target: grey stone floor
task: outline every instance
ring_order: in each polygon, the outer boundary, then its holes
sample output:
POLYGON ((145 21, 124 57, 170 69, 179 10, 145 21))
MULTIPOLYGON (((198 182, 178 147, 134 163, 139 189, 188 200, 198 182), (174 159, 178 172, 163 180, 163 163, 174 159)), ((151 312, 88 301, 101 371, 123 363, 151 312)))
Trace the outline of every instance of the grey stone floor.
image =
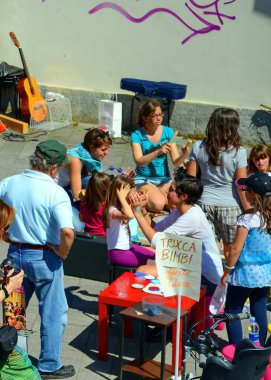
MULTIPOLYGON (((108 284, 74 277, 65 276, 65 288, 69 305, 69 321, 64 337, 62 358, 64 364, 73 364, 76 369, 76 375, 70 379, 82 380, 93 379, 116 379, 118 375, 118 354, 120 331, 120 326, 118 314, 118 310, 115 309, 115 315, 112 326, 109 331, 109 357, 107 362, 99 361, 97 355, 97 328, 98 324, 97 309, 97 296, 108 284)), ((51 138, 56 139, 68 146, 71 147, 81 142, 86 130, 91 125, 81 124, 77 126, 71 126, 49 132, 45 136, 37 137, 38 141, 16 142, 3 140, 0 134, 0 179, 20 172, 29 166, 28 157, 33 153, 37 142, 51 138)), ((128 136, 124 136, 115 140, 108 156, 103 163, 104 170, 110 165, 123 168, 134 167, 128 136)), ((27 320, 28 328, 36 331, 28 340, 29 353, 34 363, 38 357, 40 349, 39 336, 39 330, 40 322, 37 301, 34 295, 27 310, 27 320)), ((125 359, 132 359, 138 356, 139 342, 139 326, 135 325, 135 333, 133 338, 125 340, 125 359)), ((160 343, 151 343, 147 345, 148 356, 160 360, 160 343)), ((2 261, 6 255, 7 247, 6 243, 0 243, 0 260, 2 261)), ((171 343, 167 344, 167 357, 166 362, 170 364, 171 352, 171 343)), ((193 362, 191 359, 187 366, 189 370, 194 372, 193 362)), ((123 379, 134 379, 133 375, 124 373, 123 379)), ((222 339, 226 339, 226 332, 217 332, 222 339)), ((178 144, 182 144, 182 140, 178 137, 178 144)), ((28 135, 27 140, 32 136, 28 135)))

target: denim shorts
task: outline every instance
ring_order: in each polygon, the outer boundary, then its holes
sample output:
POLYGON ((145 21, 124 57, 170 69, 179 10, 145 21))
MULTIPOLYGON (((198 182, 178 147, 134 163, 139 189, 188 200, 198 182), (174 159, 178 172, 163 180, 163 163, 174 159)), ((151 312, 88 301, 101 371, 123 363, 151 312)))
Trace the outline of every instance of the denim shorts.
POLYGON ((150 179, 143 177, 137 177, 133 180, 137 188, 138 187, 145 185, 150 184, 156 185, 154 186, 159 187, 164 184, 172 181, 172 178, 170 177, 164 177, 160 179, 154 180, 155 179, 150 179))

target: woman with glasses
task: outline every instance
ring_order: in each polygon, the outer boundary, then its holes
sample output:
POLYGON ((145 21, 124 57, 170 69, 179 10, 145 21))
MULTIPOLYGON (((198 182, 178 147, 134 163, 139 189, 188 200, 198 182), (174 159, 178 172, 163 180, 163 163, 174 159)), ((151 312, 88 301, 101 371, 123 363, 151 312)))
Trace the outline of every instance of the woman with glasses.
POLYGON ((190 150, 186 145, 182 147, 182 155, 179 154, 175 139, 171 144, 170 141, 174 134, 173 130, 169 127, 162 125, 163 115, 161 108, 161 104, 156 101, 152 100, 144 103, 140 108, 138 115, 138 122, 139 128, 132 134, 131 139, 133 157, 136 164, 136 176, 135 183, 137 187, 146 189, 148 192, 148 198, 147 209, 154 212, 159 212, 164 209, 167 199, 167 192, 172 180, 169 169, 167 155, 169 154, 175 167, 179 167, 184 161, 190 150))
POLYGON ((102 172, 102 161, 109 153, 109 149, 112 144, 112 141, 108 133, 98 128, 95 128, 90 130, 85 134, 83 142, 75 147, 67 151, 69 159, 69 163, 60 168, 58 182, 60 186, 64 187, 70 196, 73 208, 73 220, 75 231, 82 231, 84 228, 84 223, 80 222, 79 217, 79 213, 80 201, 79 194, 82 189, 86 189, 90 178, 93 172, 102 172))

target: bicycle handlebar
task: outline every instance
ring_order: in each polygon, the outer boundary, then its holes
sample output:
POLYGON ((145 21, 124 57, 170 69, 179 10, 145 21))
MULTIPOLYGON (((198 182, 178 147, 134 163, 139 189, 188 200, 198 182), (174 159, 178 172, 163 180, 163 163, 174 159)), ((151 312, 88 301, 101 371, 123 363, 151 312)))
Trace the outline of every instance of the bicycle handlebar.
MULTIPOLYGON (((209 354, 211 353, 215 354, 218 350, 218 346, 212 337, 211 333, 219 323, 223 322, 227 322, 231 323, 236 321, 250 318, 250 313, 244 312, 245 313, 234 314, 226 313, 214 315, 213 314, 212 318, 217 319, 209 328, 202 331, 198 337, 198 341, 193 342, 194 346, 193 348, 199 355, 199 367, 204 368, 206 364, 206 360, 209 354)), ((189 330, 188 336, 191 338, 190 336, 192 329, 195 325, 189 330)))
POLYGON ((236 321, 238 320, 249 319, 250 317, 250 313, 248 312, 242 312, 244 313, 235 314, 225 313, 213 315, 212 318, 217 319, 209 328, 203 331, 204 334, 207 334, 211 332, 216 328, 219 323, 223 322, 227 322, 231 323, 236 321))

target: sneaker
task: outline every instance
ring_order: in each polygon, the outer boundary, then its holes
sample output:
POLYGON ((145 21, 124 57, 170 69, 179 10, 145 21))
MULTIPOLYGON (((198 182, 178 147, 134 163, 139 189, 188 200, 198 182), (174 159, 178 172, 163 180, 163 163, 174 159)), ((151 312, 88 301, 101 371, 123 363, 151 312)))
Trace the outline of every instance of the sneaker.
POLYGON ((40 375, 42 378, 43 379, 58 379, 67 378, 71 377, 75 375, 75 370, 73 365, 65 365, 67 366, 63 366, 59 369, 53 372, 47 372, 39 371, 40 375))

